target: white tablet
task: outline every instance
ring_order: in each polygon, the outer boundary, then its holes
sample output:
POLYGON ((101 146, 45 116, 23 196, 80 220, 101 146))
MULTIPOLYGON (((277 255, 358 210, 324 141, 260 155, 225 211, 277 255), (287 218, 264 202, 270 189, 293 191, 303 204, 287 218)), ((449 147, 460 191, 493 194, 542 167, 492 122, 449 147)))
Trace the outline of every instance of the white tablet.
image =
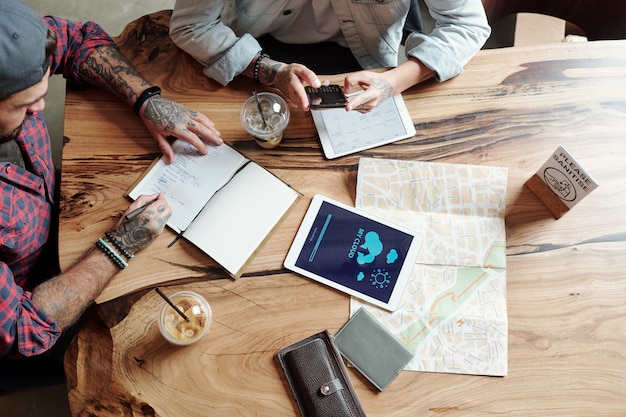
POLYGON ((335 201, 321 195, 315 195, 312 200, 285 260, 284 264, 287 269, 393 312, 399 305, 424 238, 415 232, 395 225, 385 220, 377 218, 365 212, 335 201))
POLYGON ((369 113, 360 113, 356 111, 347 112, 344 108, 335 108, 315 110, 310 110, 320 139, 325 157, 331 159, 365 150, 414 136, 416 131, 410 115, 401 94, 399 94, 386 100, 369 113))

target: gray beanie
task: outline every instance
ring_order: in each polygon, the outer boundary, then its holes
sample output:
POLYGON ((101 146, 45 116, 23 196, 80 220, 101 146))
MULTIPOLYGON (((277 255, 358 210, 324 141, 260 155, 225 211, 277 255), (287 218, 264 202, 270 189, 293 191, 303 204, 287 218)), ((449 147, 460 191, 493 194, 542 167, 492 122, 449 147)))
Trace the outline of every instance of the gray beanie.
POLYGON ((15 93, 26 89, 42 81, 44 75, 47 69, 45 52, 47 33, 47 27, 36 12, 31 8, 18 0, 0 0, 0 100, 15 93))

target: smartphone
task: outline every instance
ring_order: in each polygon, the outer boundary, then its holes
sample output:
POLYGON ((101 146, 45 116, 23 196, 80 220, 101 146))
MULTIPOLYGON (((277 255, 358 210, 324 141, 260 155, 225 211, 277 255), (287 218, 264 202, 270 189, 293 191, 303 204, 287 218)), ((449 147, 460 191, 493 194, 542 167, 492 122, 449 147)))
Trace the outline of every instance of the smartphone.
POLYGON ((316 88, 309 86, 305 86, 305 90, 309 98, 310 106, 311 109, 317 109, 330 108, 345 107, 347 104, 347 100, 341 87, 335 84, 332 84, 327 86, 323 86, 316 88))

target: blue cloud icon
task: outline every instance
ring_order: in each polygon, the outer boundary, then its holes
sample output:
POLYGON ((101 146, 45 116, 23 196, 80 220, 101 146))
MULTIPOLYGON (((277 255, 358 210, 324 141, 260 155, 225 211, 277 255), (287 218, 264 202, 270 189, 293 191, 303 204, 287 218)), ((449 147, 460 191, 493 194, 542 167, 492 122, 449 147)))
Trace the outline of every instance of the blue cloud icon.
POLYGON ((358 264, 362 265, 368 263, 372 263, 375 259, 383 250, 383 244, 380 240, 379 236, 376 232, 370 231, 365 236, 365 240, 364 244, 359 247, 368 251, 367 254, 358 250, 357 254, 357 260, 358 264))
POLYGON ((386 258, 387 264, 391 264, 395 262, 399 257, 397 252, 395 249, 391 249, 389 253, 387 254, 386 258))

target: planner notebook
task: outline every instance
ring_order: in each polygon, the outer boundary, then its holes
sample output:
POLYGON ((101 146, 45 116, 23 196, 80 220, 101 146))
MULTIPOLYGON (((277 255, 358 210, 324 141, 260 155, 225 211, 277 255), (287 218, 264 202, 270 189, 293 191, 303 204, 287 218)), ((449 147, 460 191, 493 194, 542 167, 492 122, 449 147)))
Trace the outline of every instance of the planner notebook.
POLYGON ((163 193, 174 212, 167 223, 170 228, 203 251, 235 278, 240 277, 245 266, 259 247, 299 197, 300 193, 267 170, 226 144, 218 146, 207 146, 208 154, 201 156, 191 144, 178 140, 172 145, 177 156, 172 164, 167 164, 164 157, 158 158, 126 194, 133 199, 143 194, 163 193), (264 213, 260 217, 253 213, 264 213))
POLYGON ((348 112, 343 108, 335 108, 315 110, 310 110, 320 139, 325 157, 331 159, 387 144, 414 136, 416 132, 415 128, 402 96, 398 94, 386 100, 370 112, 363 114, 357 111, 348 112))

